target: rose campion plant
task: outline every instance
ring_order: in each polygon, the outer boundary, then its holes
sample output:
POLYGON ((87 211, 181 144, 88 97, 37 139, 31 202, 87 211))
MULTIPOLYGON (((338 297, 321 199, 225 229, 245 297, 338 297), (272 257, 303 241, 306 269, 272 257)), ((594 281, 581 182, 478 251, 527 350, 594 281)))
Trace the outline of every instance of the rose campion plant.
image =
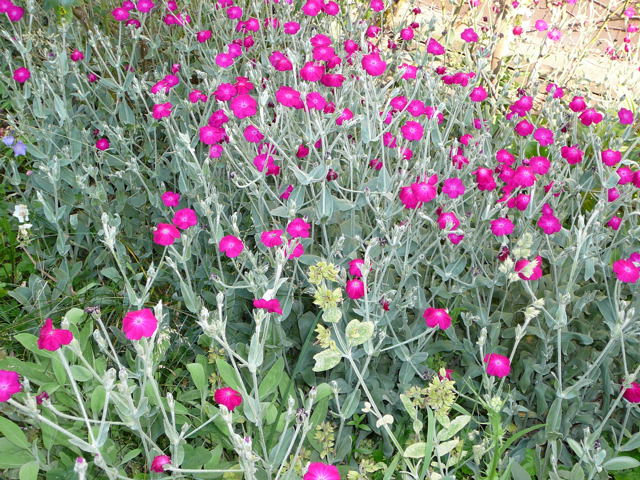
MULTIPOLYGON (((540 35, 518 24, 524 15, 516 4, 504 7, 504 32, 496 31, 475 0, 461 9, 462 27, 450 35, 414 7, 398 25, 386 24, 391 2, 274 1, 246 3, 216 0, 204 10, 193 2, 116 1, 101 18, 86 1, 74 6, 72 15, 28 1, 23 8, 0 0, 0 12, 12 33, 6 36, 7 135, 3 140, 8 230, 29 269, 20 285, 5 284, 20 320, 0 362, 1 444, 0 467, 9 478, 61 477, 128 479, 144 477, 321 479, 358 478, 499 478, 507 472, 523 478, 603 478, 635 465, 639 361, 636 353, 639 271, 637 197, 640 175, 634 156, 634 114, 629 103, 599 99, 554 75, 539 92, 536 77, 530 85, 488 61, 503 33, 515 43, 532 34, 546 40, 542 55, 567 41, 562 21, 540 24, 540 35)), ((558 15, 568 15, 566 5, 556 5, 558 15)))

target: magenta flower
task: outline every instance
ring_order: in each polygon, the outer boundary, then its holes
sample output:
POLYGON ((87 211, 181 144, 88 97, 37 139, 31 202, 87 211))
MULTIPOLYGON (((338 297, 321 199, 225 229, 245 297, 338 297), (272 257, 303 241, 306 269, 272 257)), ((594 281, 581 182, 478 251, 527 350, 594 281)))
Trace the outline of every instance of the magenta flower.
POLYGON ((276 313, 282 315, 282 309, 280 303, 278 299, 273 299, 269 300, 263 299, 254 299, 253 304, 254 308, 263 309, 267 310, 267 312, 272 313, 276 313))
POLYGON ((319 0, 307 0, 305 4, 302 7, 302 11, 305 15, 310 16, 317 16, 322 10, 323 6, 323 2, 319 0))
POLYGON ((97 140, 95 145, 98 150, 102 151, 107 150, 110 146, 109 140, 104 137, 97 140))
POLYGON ((129 312, 124 316, 122 329, 127 339, 132 340, 139 340, 142 338, 148 338, 152 337, 156 330, 158 325, 158 321, 151 309, 145 308, 143 309, 129 312))
POLYGON ((624 166, 623 167, 619 167, 616 171, 616 172, 620 178, 618 182, 619 185, 622 185, 630 183, 634 181, 634 172, 629 168, 631 167, 624 166))
POLYGON ((298 22, 288 22, 283 25, 283 30, 285 34, 292 35, 296 34, 299 30, 300 30, 301 26, 298 22))
POLYGON ((535 22, 535 28, 539 31, 545 31, 548 29, 548 25, 546 21, 541 19, 535 22))
POLYGON ((31 73, 28 69, 24 67, 20 67, 15 70, 13 74, 13 78, 16 82, 20 83, 24 83, 31 77, 31 73))
POLYGON ((363 69, 371 76, 377 76, 381 75, 386 71, 387 65, 381 58, 377 52, 373 52, 373 53, 363 56, 361 61, 363 69))
POLYGON ((486 354, 483 361, 487 364, 486 371, 488 375, 495 376, 501 378, 505 377, 509 374, 511 370, 510 361, 507 357, 494 353, 486 354))
POLYGON ((289 252, 290 251, 291 252, 288 257, 289 259, 298 258, 304 254, 304 248, 302 244, 298 241, 295 241, 289 238, 287 246, 289 252), (291 249, 291 245, 294 241, 295 243, 293 249, 291 249))
POLYGON ((541 278, 543 273, 541 268, 542 264, 542 257, 538 256, 534 259, 535 264, 532 273, 528 276, 521 272, 532 262, 526 259, 521 259, 516 262, 514 268, 515 271, 521 279, 529 281, 534 280, 541 278))
MULTIPOLYGON (((423 182, 416 182, 411 185, 411 189, 414 195, 416 200, 422 203, 426 203, 431 201, 436 198, 437 194, 437 190, 433 183, 423 182)), ((433 176, 436 178, 437 182, 437 176, 433 176)))
POLYGON ((512 233, 514 229, 514 225, 512 221, 507 218, 500 218, 491 220, 491 229, 492 233, 496 236, 503 236, 508 235, 512 233))
POLYGON ((566 159, 568 164, 574 164, 581 163, 583 159, 584 152, 577 147, 577 145, 572 146, 565 146, 561 147, 561 156, 566 159))
POLYGON ((22 391, 22 387, 19 376, 17 372, 13 371, 0 370, 0 403, 8 401, 13 395, 18 393, 22 391))
POLYGON ((592 108, 587 108, 589 109, 584 110, 579 117, 580 122, 585 126, 589 126, 592 124, 596 124, 600 123, 603 119, 603 115, 592 108))
POLYGON ((318 46, 313 48, 313 59, 316 61, 323 61, 328 62, 332 60, 336 55, 334 49, 329 45, 318 46))
POLYGON ((399 199, 406 209, 413 209, 417 208, 422 204, 418 200, 411 186, 405 186, 400 188, 399 195, 399 199))
POLYGON ((466 28, 461 34, 461 39, 468 43, 473 43, 478 41, 479 40, 479 36, 478 35, 473 28, 466 28))
POLYGON ((159 473, 163 473, 165 470, 165 465, 171 464, 171 458, 166 455, 157 455, 153 460, 150 469, 151 472, 159 473))
POLYGON ((113 9, 111 13, 113 17, 116 21, 121 22, 126 20, 129 19, 129 15, 130 15, 128 10, 122 7, 118 7, 114 9, 113 9))
POLYGON ((554 83, 548 83, 546 87, 546 91, 549 93, 553 93, 553 98, 562 98, 564 95, 564 90, 560 87, 554 83))
POLYGON ((282 235, 284 230, 274 230, 272 231, 268 231, 262 232, 260 237, 261 241, 266 247, 270 248, 282 245, 283 243, 282 235))
POLYGON ((70 58, 73 62, 77 62, 80 61, 84 59, 84 55, 80 50, 76 49, 70 54, 70 58))
POLYGON ((321 83, 325 86, 329 87, 340 88, 343 84, 345 77, 341 74, 325 74, 321 79, 321 83))
POLYGON ((9 4, 6 9, 6 14, 10 21, 14 22, 18 22, 24 16, 25 10, 21 7, 14 5, 9 1, 7 3, 9 4))
POLYGON ((280 195, 279 198, 286 200, 288 199, 293 191, 294 187, 293 185, 289 184, 283 191, 280 195))
POLYGON ((524 117, 533 107, 533 97, 524 95, 517 100, 514 104, 510 106, 510 110, 515 113, 521 117, 524 117))
POLYGON ((558 41, 560 40, 562 36, 562 32, 558 29, 557 28, 553 28, 547 33, 547 37, 552 41, 558 41))
POLYGON ((139 0, 136 6, 138 11, 142 12, 143 13, 147 13, 151 11, 155 6, 155 4, 150 0, 139 0))
POLYGON ((195 211, 188 208, 184 208, 176 211, 173 218, 172 223, 180 229, 185 230, 192 226, 195 226, 198 222, 197 216, 195 211))
POLYGON ((493 177, 494 173, 492 169, 482 167, 472 172, 476 177, 476 182, 479 190, 489 191, 493 190, 498 187, 493 177))
POLYGON ((325 98, 319 93, 314 91, 315 92, 309 92, 306 97, 306 104, 309 109, 313 109, 321 111, 327 106, 327 102, 325 98))
POLYGON ((180 232, 178 230, 174 225, 165 223, 159 223, 153 233, 153 242, 159 245, 166 246, 172 245, 180 236, 180 232))
POLYGON ((205 31, 200 31, 196 33, 196 38, 199 43, 204 43, 212 37, 212 31, 210 30, 203 30, 205 31))
POLYGON ((358 258, 351 260, 349 263, 349 268, 348 270, 350 275, 356 277, 361 277, 362 275, 361 267, 364 265, 364 260, 359 258, 358 258))
POLYGON ((626 125, 630 125, 634 123, 634 115, 632 111, 625 108, 621 108, 618 112, 618 115, 620 124, 626 125))
POLYGON ((300 109, 304 108, 304 104, 301 98, 300 92, 290 87, 286 86, 281 86, 275 94, 277 102, 284 106, 293 108, 300 109))
POLYGON ((514 129, 517 134, 521 136, 527 136, 531 134, 534 130, 535 126, 526 120, 521 120, 521 121, 517 123, 514 129))
POLYGON ((534 138, 541 146, 545 146, 550 145, 554 143, 554 136, 552 131, 548 129, 544 128, 537 128, 534 133, 534 138))
POLYGON ((443 212, 439 214, 437 221, 438 225, 441 230, 456 230, 460 226, 460 222, 454 212, 443 212))
POLYGON ((448 196, 452 199, 454 199, 464 194, 466 190, 465 186, 461 179, 455 177, 451 177, 444 180, 442 188, 442 192, 448 196))
POLYGON ((217 389, 214 393, 214 399, 219 405, 223 405, 230 411, 232 411, 242 403, 242 398, 241 394, 232 388, 228 387, 217 389))
POLYGON ((325 72, 325 68, 322 64, 314 62, 307 62, 300 70, 300 75, 303 80, 311 82, 317 82, 321 80, 325 72))
POLYGON ((401 132, 404 138, 409 141, 419 141, 423 138, 424 134, 424 127, 420 123, 413 121, 407 121, 401 128, 401 132))
POLYGON ((345 289, 347 294, 349 298, 355 300, 361 298, 365 295, 365 286, 363 281, 358 279, 353 279, 347 281, 345 289))
POLYGON ((276 71, 289 71, 293 69, 293 65, 289 58, 281 52, 277 51, 272 53, 269 57, 269 61, 276 71))
POLYGON ((538 227, 542 229, 545 234, 550 235, 559 232, 562 228, 560 220, 552 213, 543 213, 540 217, 537 223, 538 227))
POLYGON ((240 94, 237 89, 235 85, 228 83, 222 83, 216 89, 213 94, 218 101, 228 101, 240 94))
POLYGON ((306 238, 310 237, 310 232, 311 224, 306 222, 303 218, 296 218, 289 223, 286 229, 287 233, 293 238, 306 238))
MULTIPOLYGON (((370 3, 370 7, 373 11, 378 12, 380 12, 384 10, 385 6, 383 0, 371 0, 370 3)), ((309 480, 307 479, 305 478, 305 480, 309 480)))
POLYGON ((173 207, 178 206, 181 197, 180 194, 171 191, 167 191, 161 195, 161 199, 163 203, 166 207, 173 207))
POLYGON ((570 109, 574 112, 580 112, 586 110, 587 108, 586 101, 585 103, 584 97, 578 96, 574 96, 572 100, 568 105, 570 109))
POLYGON ((402 80, 403 79, 407 80, 410 79, 416 79, 417 74, 419 67, 414 65, 403 63, 402 65, 398 66, 398 68, 403 70, 402 80))
POLYGON ((340 126, 346 121, 351 120, 354 116, 352 111, 348 108, 344 108, 342 113, 341 114, 336 120, 336 124, 340 126))
POLYGON ((620 193, 618 189, 614 187, 607 189, 607 198, 608 202, 613 202, 619 198, 620 197, 620 193))
MULTIPOLYGON (((309 464, 307 471, 303 477, 303 480, 341 480, 340 474, 338 470, 335 466, 322 463, 318 462, 313 462, 309 464)), ((372 4, 373 2, 376 0, 372 0, 372 4)))
POLYGON ((160 104, 156 104, 153 106, 152 115, 154 119, 159 119, 170 116, 172 108, 172 104, 169 102, 160 104))
POLYGON ((246 94, 242 94, 233 98, 230 103, 230 107, 236 118, 240 119, 255 115, 257 111, 257 101, 251 96, 246 94))
POLYGON ((246 141, 252 143, 260 143, 264 139, 264 135, 260 131, 258 128, 252 125, 248 125, 243 131, 243 135, 246 141))
POLYGON ((43 350, 54 351, 58 350, 61 346, 70 344, 73 339, 73 335, 71 331, 64 329, 53 329, 52 318, 46 318, 44 324, 41 328, 37 344, 39 349, 43 350))
POLYGON ((455 245, 459 244, 464 238, 464 234, 461 234, 449 233, 447 236, 451 243, 455 245))
POLYGON ((222 68, 227 68, 233 65, 234 63, 234 57, 232 56, 228 53, 221 52, 216 55, 215 60, 216 65, 222 68))
POLYGON ((222 155, 224 150, 222 145, 217 144, 215 145, 211 145, 209 149, 209 158, 220 158, 222 155))
POLYGON ((620 227, 622 223, 622 218, 618 216, 613 216, 606 224, 606 225, 614 230, 618 230, 620 227))
POLYGON ((447 329, 451 326, 452 320, 446 309, 427 308, 423 313, 423 317, 427 326, 432 328, 436 326, 443 330, 447 329))
POLYGON ((534 173, 540 175, 545 175, 549 171, 551 164, 547 157, 541 156, 537 156, 529 159, 529 166, 534 173))
MULTIPOLYGON (((623 397, 628 401, 632 403, 640 403, 640 383, 636 382, 632 382, 628 388, 624 390, 623 397)), ((1 396, 0 401, 2 401, 1 396)))
POLYGON ((238 238, 232 235, 229 235, 222 237, 219 243, 219 250, 227 255, 227 257, 232 258, 238 257, 244 249, 244 245, 242 241, 238 238))
POLYGON ((616 275, 617 279, 621 282, 628 283, 636 283, 640 277, 640 270, 631 260, 625 259, 621 259, 613 262, 613 270, 616 275))
POLYGON ((427 52, 433 55, 442 55, 445 53, 445 49, 439 42, 432 38, 430 38, 427 44, 427 52))
POLYGON ((405 41, 409 41, 413 39, 415 35, 414 31, 413 29, 409 27, 410 28, 403 28, 400 33, 400 35, 401 39, 405 41))
POLYGON ((199 128, 199 140, 203 143, 207 145, 211 145, 222 142, 227 136, 225 129, 221 127, 207 125, 199 128))
POLYGON ((612 167, 621 161, 622 155, 620 151, 610 150, 612 149, 606 149, 601 154, 602 162, 606 165, 612 167))
POLYGON ((484 87, 480 86, 479 87, 475 87, 470 94, 469 97, 472 101, 477 102, 481 102, 486 99, 488 95, 484 87))

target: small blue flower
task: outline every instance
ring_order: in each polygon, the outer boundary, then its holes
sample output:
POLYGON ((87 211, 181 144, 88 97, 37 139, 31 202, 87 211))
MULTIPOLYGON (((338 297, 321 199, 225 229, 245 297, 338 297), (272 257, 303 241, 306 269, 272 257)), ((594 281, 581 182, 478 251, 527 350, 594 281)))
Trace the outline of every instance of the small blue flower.
POLYGON ((14 152, 14 156, 16 156, 25 155, 27 150, 26 146, 23 142, 19 141, 17 141, 13 147, 14 152))
POLYGON ((12 135, 7 135, 2 138, 2 141, 5 145, 10 146, 14 143, 15 139, 12 135))

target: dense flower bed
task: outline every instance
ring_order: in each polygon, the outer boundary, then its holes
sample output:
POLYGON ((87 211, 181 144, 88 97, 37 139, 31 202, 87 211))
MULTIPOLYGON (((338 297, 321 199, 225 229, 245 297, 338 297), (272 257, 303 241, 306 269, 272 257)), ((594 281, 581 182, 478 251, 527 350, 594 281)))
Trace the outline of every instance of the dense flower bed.
POLYGON ((4 145, 29 158, 28 172, 12 167, 22 200, 13 211, 21 242, 40 271, 11 295, 42 322, 37 331, 15 333, 26 353, 0 359, 0 467, 12 478, 109 478, 189 478, 306 479, 598 478, 640 466, 640 398, 639 309, 640 233, 637 210, 640 175, 634 113, 626 107, 594 104, 587 94, 549 83, 545 102, 537 111, 526 87, 492 81, 488 56, 496 40, 486 30, 464 29, 462 56, 451 53, 438 33, 410 19, 396 32, 382 30, 385 1, 345 4, 333 1, 195 2, 123 1, 86 25, 29 4, 26 9, 0 0, 5 45, 12 54, 4 73, 15 110, 4 145))

